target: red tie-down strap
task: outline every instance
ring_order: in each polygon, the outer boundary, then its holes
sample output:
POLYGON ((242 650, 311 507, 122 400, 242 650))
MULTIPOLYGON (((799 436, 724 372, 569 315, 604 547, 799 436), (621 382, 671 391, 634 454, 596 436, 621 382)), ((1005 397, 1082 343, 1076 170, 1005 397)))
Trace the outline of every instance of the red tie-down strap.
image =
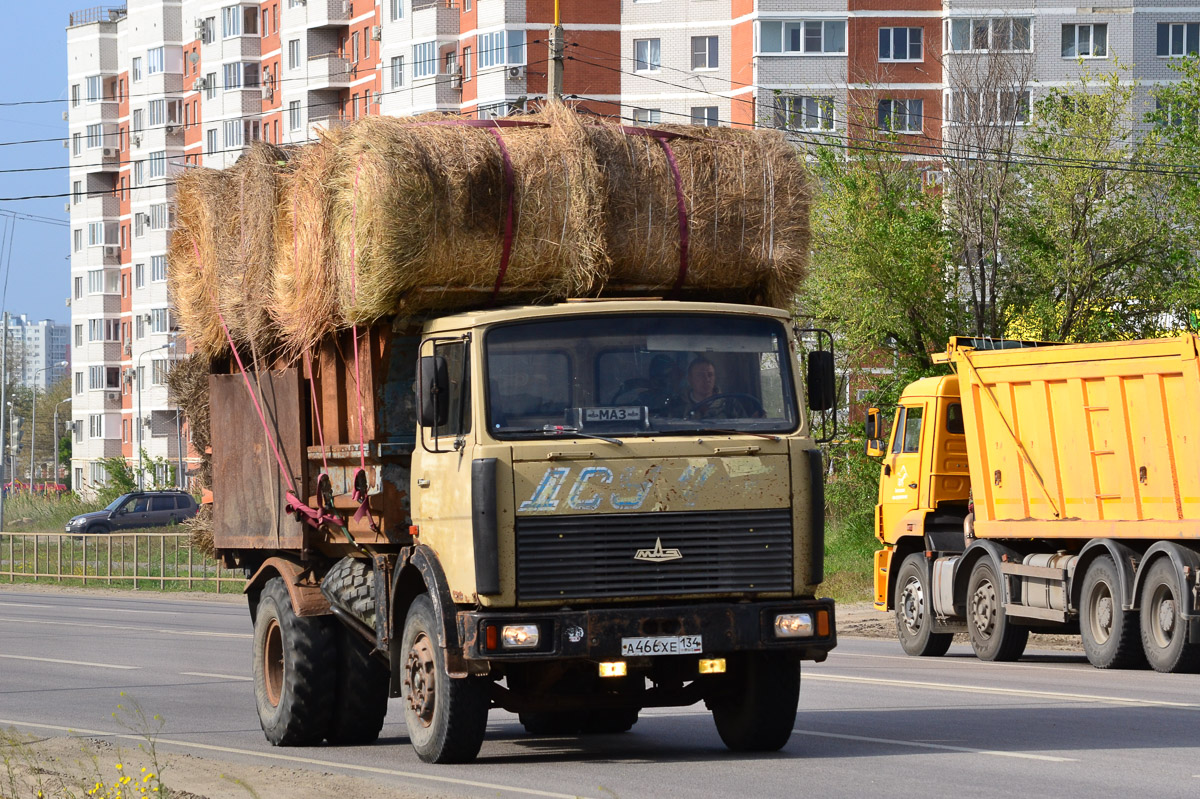
POLYGON ((674 152, 669 143, 672 139, 693 138, 683 134, 640 127, 620 126, 620 130, 627 135, 647 137, 655 140, 662 148, 672 173, 676 197, 680 247, 680 258, 679 269, 673 291, 678 292, 683 288, 687 277, 689 262, 689 229, 687 205, 683 190, 680 171, 674 152))

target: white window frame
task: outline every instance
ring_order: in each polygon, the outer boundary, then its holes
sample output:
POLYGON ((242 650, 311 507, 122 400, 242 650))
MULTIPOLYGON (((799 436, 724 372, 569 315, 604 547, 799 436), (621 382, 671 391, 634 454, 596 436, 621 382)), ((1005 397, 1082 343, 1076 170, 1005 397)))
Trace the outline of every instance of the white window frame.
POLYGON ((1188 42, 1188 32, 1192 33, 1193 44, 1200 48, 1200 22, 1159 22, 1156 28, 1156 53, 1158 58, 1183 58, 1190 54, 1188 42), (1167 32, 1166 37, 1167 52, 1162 52, 1162 32, 1165 27, 1167 32), (1176 30, 1178 33, 1178 47, 1176 47, 1176 30))
POLYGON ((288 111, 289 127, 290 131, 297 131, 302 128, 301 111, 301 101, 297 100, 289 101, 288 111))
POLYGON ((843 56, 847 54, 847 19, 808 19, 790 20, 761 20, 756 24, 755 55, 816 56, 843 56), (834 45, 840 40, 840 49, 834 49, 834 45), (778 41, 778 49, 774 48, 778 41))
POLYGON ((288 67, 293 70, 301 68, 300 39, 294 39, 288 41, 288 67))
POLYGON ((151 320, 151 333, 164 333, 169 332, 169 318, 167 308, 155 308, 150 310, 151 320))
POLYGON ((899 27, 883 27, 879 28, 878 45, 878 61, 882 63, 907 62, 919 62, 923 61, 924 28, 917 26, 901 26, 899 27), (896 54, 898 44, 902 44, 905 52, 899 58, 896 54), (884 56, 885 44, 888 55, 884 56))
POLYGON ((99 123, 87 125, 85 130, 86 134, 86 148, 90 150, 104 147, 104 136, 103 125, 99 123))
POLYGON ((404 58, 402 55, 392 57, 389 65, 392 89, 397 89, 404 86, 404 58))
POLYGON ((222 38, 225 39, 236 37, 241 35, 242 25, 242 6, 238 5, 226 6, 221 9, 222 27, 222 38))
POLYGON ((690 107, 691 124, 696 125, 710 127, 715 127, 719 125, 719 106, 690 107))
POLYGON ((151 257, 151 281, 156 283, 165 282, 167 279, 167 260, 165 255, 155 255, 151 257))
POLYGON ((656 108, 635 108, 633 111, 633 124, 636 126, 646 126, 660 124, 661 120, 661 110, 656 108))
POLYGON ((145 263, 137 263, 134 267, 134 278, 135 288, 145 288, 145 263))
POLYGON ((439 62, 436 41, 432 40, 413 44, 413 53, 412 72, 414 80, 436 76, 439 62))
POLYGON ((389 0, 390 21, 397 21, 403 19, 404 4, 404 0, 389 0))
POLYGON ((946 90, 943 94, 943 124, 950 126, 969 124, 991 125, 1010 124, 1023 127, 1029 123, 1032 110, 1031 90, 1027 89, 1019 90, 1000 90, 990 93, 972 89, 946 90), (968 104, 968 111, 965 117, 960 113, 964 99, 968 104), (1016 112, 1014 119, 1006 119, 1005 115, 1010 108, 1016 112), (1005 102, 1009 98, 1017 98, 1011 105, 1005 102))
POLYGON ((165 48, 161 46, 156 48, 152 48, 147 51, 146 60, 146 74, 149 75, 159 74, 165 71, 165 48))
POLYGON ((945 21, 944 51, 950 53, 1015 52, 1032 52, 1033 42, 1033 17, 1004 17, 955 17, 945 21), (1008 48, 997 47, 998 30, 1005 24, 1010 24, 1009 38, 1011 43, 1017 23, 1023 23, 1026 34, 1026 46, 1021 48, 1012 47, 1008 48), (955 31, 965 29, 967 38, 966 47, 958 48, 954 46, 955 31), (983 47, 976 46, 981 32, 987 39, 987 45, 983 47))
POLYGON ((87 104, 93 104, 103 101, 103 77, 100 75, 86 76, 86 88, 87 90, 85 95, 87 104))
POLYGON ((691 36, 691 71, 713 71, 719 69, 719 37, 715 35, 691 36))
POLYGON ((152 179, 165 177, 167 172, 166 167, 166 151, 159 151, 151 152, 148 159, 149 163, 149 177, 152 179))
POLYGON ((647 38, 645 39, 637 39, 633 40, 634 64, 634 72, 638 74, 647 74, 661 72, 661 38, 647 38))
POLYGON ((131 81, 135 83, 141 81, 143 76, 142 67, 142 57, 133 57, 131 63, 131 81))
POLYGON ((828 95, 784 95, 777 99, 774 123, 778 127, 816 132, 828 132, 836 129, 836 115, 833 97, 828 95))
POLYGON ((922 133, 924 120, 923 111, 923 98, 891 98, 878 101, 877 112, 877 123, 884 114, 884 106, 887 105, 887 123, 879 125, 881 129, 894 133, 911 135, 922 133), (902 121, 905 127, 897 127, 897 121, 902 121), (917 122, 916 127, 911 126, 915 118, 917 122))
POLYGON ((1062 43, 1061 54, 1064 59, 1108 59, 1107 23, 1063 23, 1062 28, 1062 43), (1067 52, 1069 46, 1071 53, 1067 52), (1102 52, 1096 52, 1098 48, 1102 52))

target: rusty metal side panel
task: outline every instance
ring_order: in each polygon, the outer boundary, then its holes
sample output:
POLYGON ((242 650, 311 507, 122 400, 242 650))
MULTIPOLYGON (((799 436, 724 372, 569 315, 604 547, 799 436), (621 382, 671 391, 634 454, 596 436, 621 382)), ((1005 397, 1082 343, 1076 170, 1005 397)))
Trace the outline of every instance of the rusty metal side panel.
MULTIPOLYGON (((256 412, 241 375, 210 375, 210 398, 212 418, 214 521, 214 545, 219 549, 302 549, 304 532, 301 524, 284 512, 287 484, 280 474, 270 441, 256 412)), ((307 470, 306 452, 307 424, 302 403, 300 369, 291 368, 279 371, 251 373, 250 377, 285 465, 297 487, 306 486, 307 470)))

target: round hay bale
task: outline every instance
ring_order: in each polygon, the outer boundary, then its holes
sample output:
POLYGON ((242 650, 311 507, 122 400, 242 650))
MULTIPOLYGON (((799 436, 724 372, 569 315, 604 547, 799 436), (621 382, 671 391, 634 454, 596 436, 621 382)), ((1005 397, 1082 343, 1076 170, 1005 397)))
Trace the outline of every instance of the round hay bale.
POLYGON ((222 266, 220 241, 223 231, 230 225, 229 200, 230 177, 226 172, 210 169, 188 170, 177 179, 175 198, 177 223, 172 235, 168 255, 168 288, 183 331, 195 350, 210 360, 226 349, 226 340, 216 312, 219 280, 222 266))

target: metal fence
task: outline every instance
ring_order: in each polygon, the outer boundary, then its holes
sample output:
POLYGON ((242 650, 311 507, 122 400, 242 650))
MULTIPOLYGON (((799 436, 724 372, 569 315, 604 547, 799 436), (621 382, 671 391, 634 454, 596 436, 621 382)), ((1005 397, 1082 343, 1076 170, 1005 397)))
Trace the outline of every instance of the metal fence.
POLYGON ((193 548, 188 533, 139 533, 101 534, 31 533, 0 533, 0 582, 42 582, 73 585, 110 585, 120 587, 199 590, 206 591, 241 591, 245 578, 243 571, 224 568, 220 562, 193 548))

